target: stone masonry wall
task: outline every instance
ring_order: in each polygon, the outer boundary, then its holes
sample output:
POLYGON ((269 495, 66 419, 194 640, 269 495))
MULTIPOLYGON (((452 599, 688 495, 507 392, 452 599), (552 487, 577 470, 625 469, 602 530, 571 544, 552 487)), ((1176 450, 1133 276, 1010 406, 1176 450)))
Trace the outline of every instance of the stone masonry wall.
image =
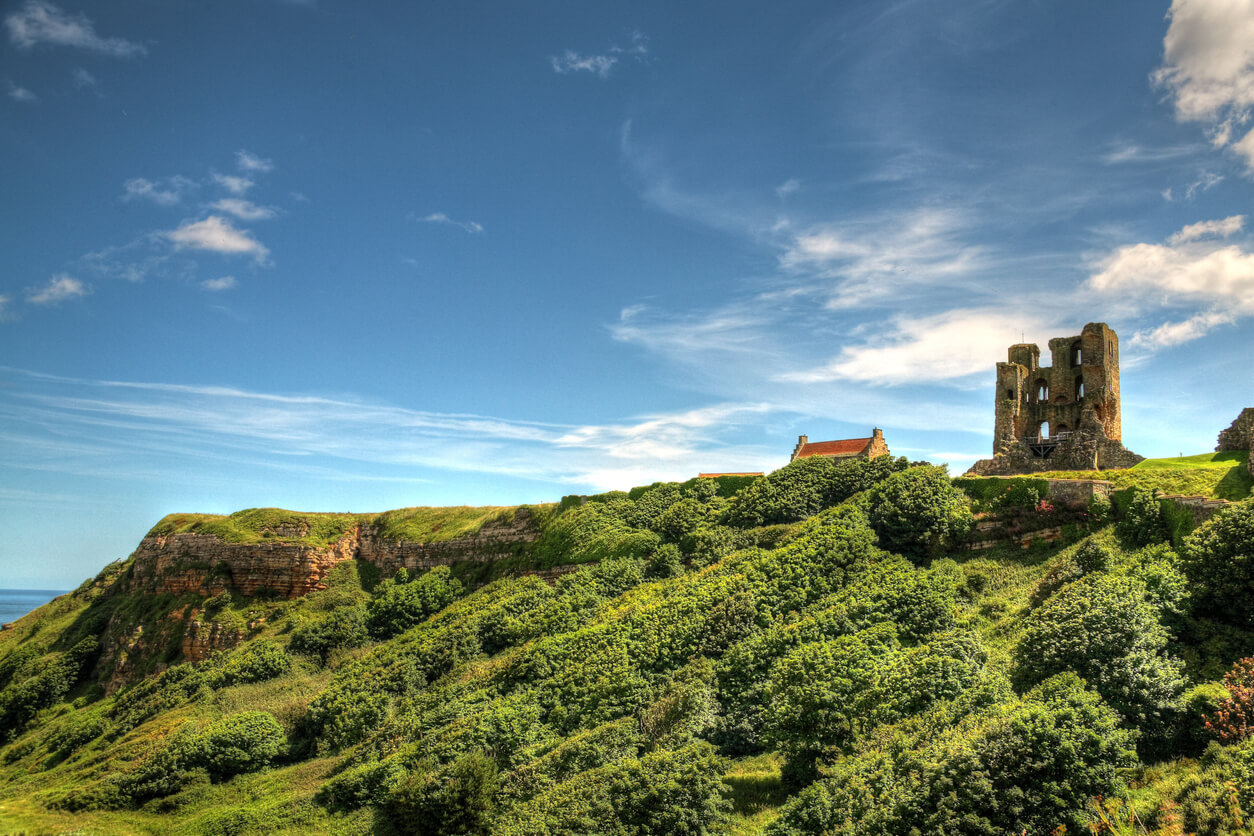
POLYGON ((1219 434, 1216 451, 1238 451, 1245 450, 1249 451, 1247 467, 1250 474, 1254 476, 1254 407, 1249 407, 1244 409, 1233 423, 1219 434))

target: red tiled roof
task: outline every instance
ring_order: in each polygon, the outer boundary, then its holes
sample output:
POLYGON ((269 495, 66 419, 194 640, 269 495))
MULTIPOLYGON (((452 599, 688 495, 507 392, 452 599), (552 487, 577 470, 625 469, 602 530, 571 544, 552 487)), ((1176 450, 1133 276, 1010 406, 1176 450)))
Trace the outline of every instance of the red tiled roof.
POLYGON ((796 458, 802 458, 815 455, 834 456, 848 456, 860 454, 872 441, 871 437, 864 438, 850 439, 806 443, 796 454, 796 458))
POLYGON ((712 478, 722 476, 760 476, 764 475, 763 472, 743 472, 739 473, 699 473, 697 478, 712 478))

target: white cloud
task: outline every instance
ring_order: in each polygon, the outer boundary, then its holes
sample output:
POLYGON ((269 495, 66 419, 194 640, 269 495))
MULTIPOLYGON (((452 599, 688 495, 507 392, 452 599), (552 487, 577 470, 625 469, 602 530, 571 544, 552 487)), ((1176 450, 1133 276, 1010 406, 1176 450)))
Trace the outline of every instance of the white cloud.
POLYGON ((103 38, 95 32, 93 23, 84 15, 69 15, 47 0, 29 0, 20 10, 9 15, 5 21, 13 44, 24 49, 43 44, 77 47, 104 54, 121 57, 146 54, 144 45, 119 38, 103 38))
POLYGON ((1170 244, 1175 245, 1212 237, 1229 237, 1242 229, 1245 219, 1245 215, 1237 215, 1220 220, 1205 221, 1187 225, 1168 239, 1170 244))
POLYGON ((246 177, 231 175, 223 175, 215 172, 212 177, 215 182, 233 194, 238 195, 242 195, 255 185, 254 181, 246 177))
POLYGON ((1187 200, 1192 200, 1200 192, 1204 192, 1209 190, 1223 181, 1224 177, 1216 173, 1203 171, 1196 180, 1187 187, 1185 196, 1187 200))
MULTIPOLYGON (((1244 215, 1192 224, 1169 238, 1166 244, 1139 243, 1117 249, 1099 263, 1099 272, 1093 273, 1088 282, 1093 289, 1107 295, 1138 300, 1144 305, 1155 302, 1165 305, 1188 305, 1223 306, 1226 311, 1248 315, 1254 312, 1254 254, 1234 244, 1224 244, 1214 240, 1214 236, 1229 237, 1240 230, 1244 215)), ((1206 320, 1198 320, 1191 328, 1203 326, 1206 320)))
MULTIPOLYGON (((687 479, 702 470, 757 470, 782 464, 787 452, 725 442, 725 433, 773 411, 767 404, 722 404, 588 425, 553 424, 474 415, 427 412, 360 400, 309 395, 279 395, 227 387, 77 380, 6 369, 6 374, 25 376, 27 385, 0 394, 7 421, 0 423, 0 442, 18 450, 8 434, 18 421, 36 422, 41 429, 79 440, 80 447, 61 446, 58 458, 70 472, 96 465, 109 451, 124 457, 161 455, 171 449, 180 460, 189 455, 215 459, 232 458, 279 468, 301 467, 301 461, 314 461, 330 475, 362 475, 361 463, 404 468, 411 479, 419 467, 499 474, 603 488, 624 488, 660 479, 687 479)), ((156 462, 154 480, 164 478, 156 462)), ((47 467, 47 455, 40 457, 39 466, 47 467)))
POLYGON ((228 290, 236 287, 237 283, 234 276, 227 276, 203 281, 199 283, 203 289, 214 292, 228 290))
POLYGON ((861 345, 845 346, 833 360, 818 368, 778 375, 781 380, 803 383, 820 383, 838 380, 850 380, 873 385, 913 384, 943 382, 978 374, 987 374, 993 363, 1004 354, 1007 346, 1019 342, 1024 328, 1036 332, 1048 330, 1048 324, 1031 315, 1019 315, 1010 321, 1001 308, 973 308, 953 310, 931 316, 916 318, 900 315, 884 330, 891 333, 861 345))
POLYGON ((559 74, 565 74, 573 72, 590 72, 602 78, 607 78, 611 70, 618 60, 616 56, 606 55, 583 55, 568 49, 561 56, 550 56, 550 62, 553 70, 559 74))
POLYGON ((269 173, 274 167, 272 160, 261 157, 246 150, 241 150, 236 152, 237 167, 242 171, 249 173, 255 172, 260 173, 269 173))
POLYGON ((11 317, 9 307, 12 302, 12 298, 9 296, 4 294, 0 294, 0 321, 5 321, 11 317))
POLYGON ((1145 148, 1134 143, 1124 142, 1112 143, 1111 149, 1101 157, 1102 161, 1107 164, 1112 165, 1161 162, 1191 155, 1199 150, 1197 145, 1190 144, 1145 148))
POLYGON ((897 296, 907 287, 966 286, 976 271, 983 267, 983 249, 962 242, 960 235, 965 229, 965 219, 960 211, 928 208, 902 214, 891 218, 879 217, 850 223, 817 225, 793 234, 785 241, 780 263, 787 271, 837 280, 827 307, 834 309, 846 309, 898 301, 897 296))
POLYGON ((72 78, 76 87, 80 89, 95 88, 98 83, 94 75, 80 67, 76 67, 72 73, 72 78))
POLYGON ((482 233, 485 229, 482 225, 474 221, 460 221, 452 219, 442 212, 437 212, 421 217, 411 214, 411 218, 420 222, 427 223, 446 224, 458 227, 469 233, 474 234, 482 233))
POLYGON ((37 101, 37 95, 30 90, 20 86, 9 79, 6 83, 8 96, 16 101, 27 102, 37 101))
MULTIPOLYGON (((1173 102, 1177 118, 1182 121, 1194 121, 1207 123, 1214 145, 1221 147, 1229 143, 1235 130, 1247 121, 1250 109, 1254 104, 1254 0, 1173 0, 1169 15, 1171 22, 1164 40, 1164 63, 1153 75, 1154 82, 1166 89, 1173 102)), ((1248 136, 1235 147, 1254 171, 1254 143, 1248 136)))
POLYGON ((1233 314, 1221 311, 1205 311, 1181 322, 1165 323, 1155 328, 1137 331, 1131 339, 1131 345, 1137 348, 1153 351, 1190 341, 1204 336, 1216 327, 1232 323, 1236 320, 1233 314))
POLYGON ((52 277, 48 283, 41 287, 28 288, 27 293, 27 299, 31 304, 44 305, 58 304, 69 299, 79 298, 89 294, 90 290, 85 286, 83 282, 66 274, 60 274, 52 277))
POLYGON ((775 190, 778 197, 783 198, 787 197, 799 191, 801 187, 800 181, 795 178, 790 178, 779 186, 775 190))
POLYGON ((273 207, 259 206, 247 200, 236 198, 223 198, 211 204, 211 208, 228 213, 242 220, 247 221, 270 219, 276 216, 277 210, 273 207))
POLYGON ((264 263, 268 259, 269 250, 250 235, 248 231, 235 228, 228 219, 215 215, 211 215, 203 220, 186 222, 175 230, 164 233, 165 237, 173 243, 177 249, 188 249, 208 251, 226 255, 250 255, 259 263, 264 263))
POLYGON ((172 206, 178 204, 185 194, 196 187, 196 183, 188 178, 178 175, 159 181, 151 181, 145 178, 133 178, 125 181, 122 200, 146 199, 162 206, 172 206))

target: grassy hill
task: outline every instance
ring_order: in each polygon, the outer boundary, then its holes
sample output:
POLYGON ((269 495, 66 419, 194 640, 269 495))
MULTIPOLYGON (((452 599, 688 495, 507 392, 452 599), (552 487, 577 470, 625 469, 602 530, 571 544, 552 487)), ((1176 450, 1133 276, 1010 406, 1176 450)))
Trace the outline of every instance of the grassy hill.
MULTIPOLYGON (((249 834, 480 833, 518 834, 839 833, 972 832, 1242 833, 1243 810, 1254 810, 1254 745, 1243 742, 1240 710, 1218 681, 1254 648, 1254 579, 1223 568, 1254 563, 1254 501, 1246 501, 1187 537, 1183 556, 1171 548, 1157 503, 1132 498, 1113 521, 1083 511, 1041 510, 1015 493, 987 512, 1021 524, 1061 526, 1062 541, 971 552, 963 548, 972 519, 969 500, 938 470, 889 459, 839 463, 811 457, 761 479, 667 483, 565 501, 543 514, 532 562, 588 564, 550 584, 533 575, 502 577, 480 586, 443 568, 385 579, 353 560, 335 566, 326 589, 292 600, 232 598, 215 605, 255 625, 243 645, 198 664, 173 664, 108 696, 91 674, 100 639, 115 641, 94 614, 150 605, 122 600, 128 564, 123 561, 0 634, 0 832, 249 834)), ((297 535, 325 543, 364 518, 259 509, 225 517, 168 516, 153 532, 199 531, 250 542, 297 535)), ((412 539, 461 536, 513 509, 410 509, 366 518, 412 539)), ((1232 469, 1222 459, 1194 457, 1103 475, 1175 492, 1178 474, 1205 475, 1217 487, 1232 469)))
MULTIPOLYGON (((1126 470, 1103 471, 1095 477, 1111 481, 1117 489, 1133 487, 1156 488, 1168 494, 1199 495, 1218 499, 1238 500, 1249 497, 1254 481, 1247 468, 1248 455, 1245 451, 1208 453, 1172 458, 1147 459, 1126 470)), ((1095 478, 1093 471, 1052 471, 1034 475, 1040 478, 1095 478)))

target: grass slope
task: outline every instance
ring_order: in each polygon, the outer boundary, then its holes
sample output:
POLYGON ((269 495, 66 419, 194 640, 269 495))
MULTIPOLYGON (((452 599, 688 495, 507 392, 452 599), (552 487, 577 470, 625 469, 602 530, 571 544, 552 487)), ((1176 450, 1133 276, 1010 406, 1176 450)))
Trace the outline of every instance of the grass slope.
POLYGON ((1254 481, 1247 468, 1248 454, 1244 452, 1218 452, 1171 458, 1146 459, 1130 469, 1095 472, 1091 471, 1054 471, 1032 474, 1032 478, 1103 479, 1112 482, 1117 489, 1136 487, 1158 488, 1165 493, 1202 496, 1236 501, 1250 496, 1254 481))
POLYGON ((510 521, 516 507, 487 506, 483 507, 414 507, 373 514, 295 512, 276 508, 247 509, 227 515, 193 514, 169 514, 150 530, 149 536, 163 536, 184 533, 210 534, 228 542, 253 543, 277 540, 323 546, 333 543, 357 526, 372 526, 386 539, 433 543, 474 536, 488 523, 510 521))

